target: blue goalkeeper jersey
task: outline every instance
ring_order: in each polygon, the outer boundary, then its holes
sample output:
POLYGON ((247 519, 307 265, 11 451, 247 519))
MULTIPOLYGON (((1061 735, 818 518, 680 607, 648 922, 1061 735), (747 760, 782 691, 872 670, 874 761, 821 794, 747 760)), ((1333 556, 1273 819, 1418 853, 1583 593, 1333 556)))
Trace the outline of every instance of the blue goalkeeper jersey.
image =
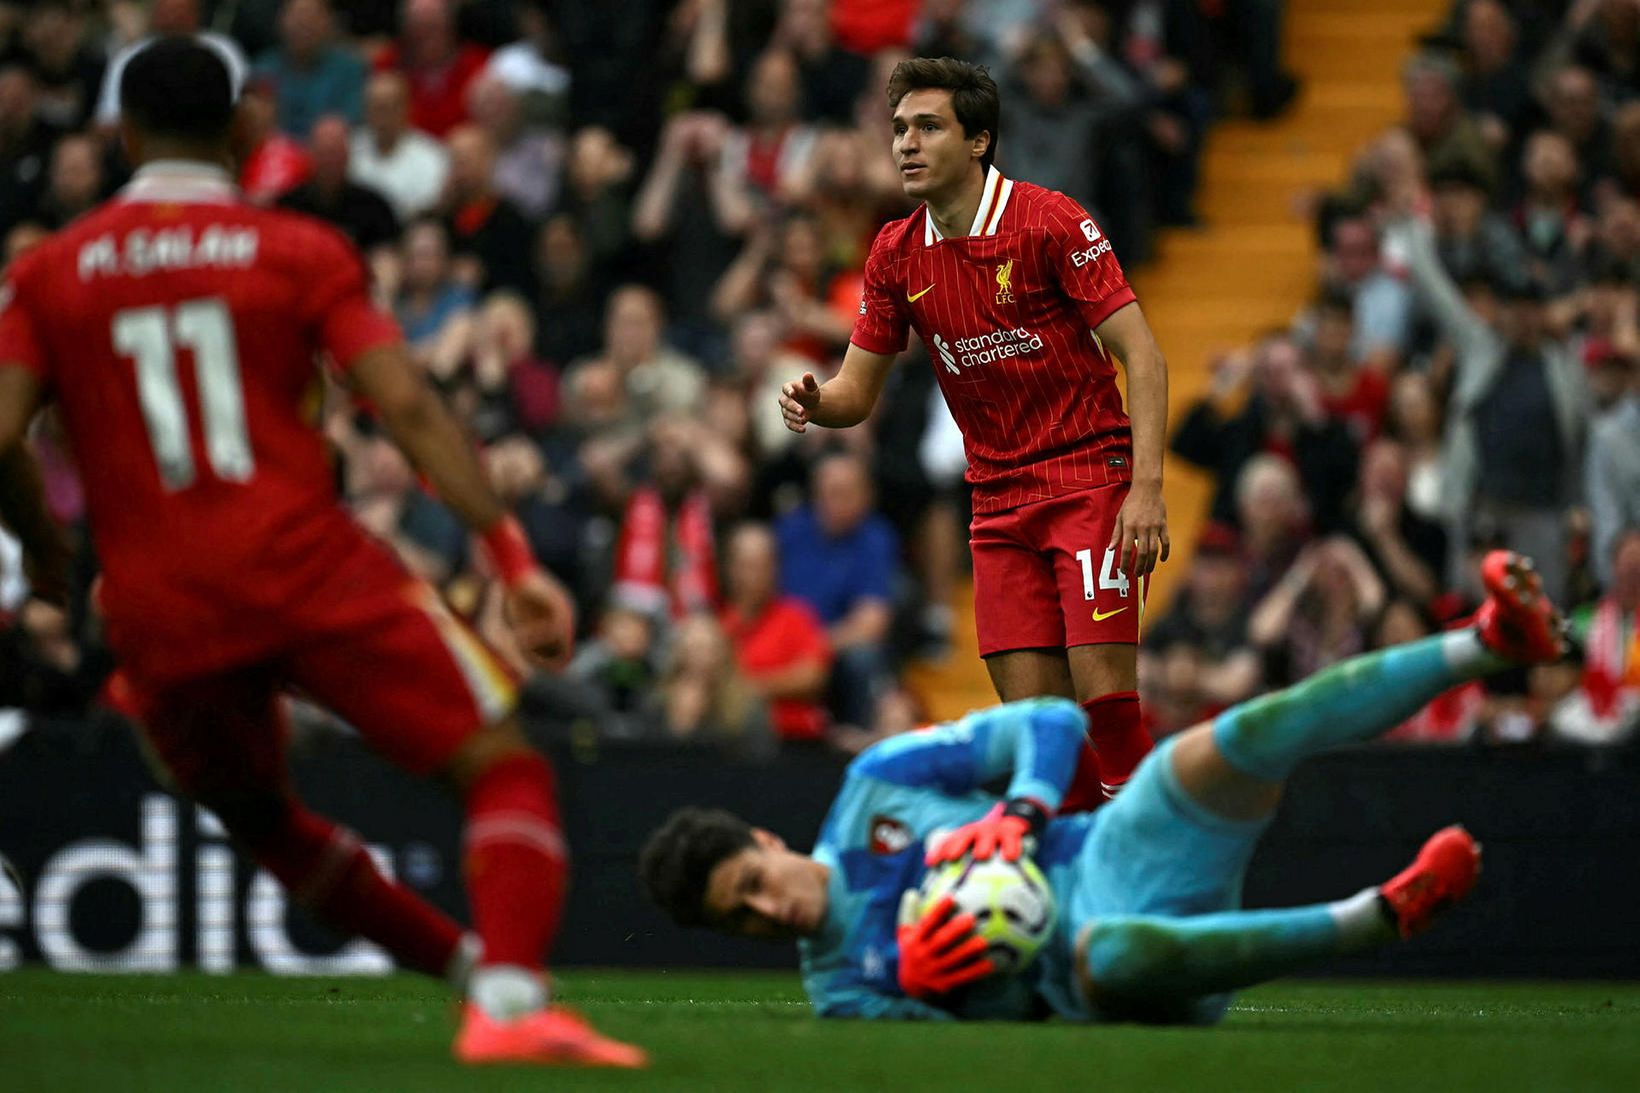
MULTIPOLYGON (((992 977, 965 990, 954 1014, 903 995, 898 984, 897 914, 903 891, 920 886, 925 876, 924 853, 931 837, 982 817, 999 799, 985 790, 1007 779, 1004 797, 1031 797, 1055 810, 1073 773, 1084 734, 1085 714, 1065 699, 1031 699, 972 713, 960 720, 885 740, 862 753, 848 768, 844 783, 822 826, 812 857, 830 868, 826 916, 818 933, 799 942, 804 987, 820 1017, 1022 1019, 1084 1010, 1073 991, 1071 926, 1063 914, 1037 959, 1020 975, 992 977)), ((1058 899, 1069 889, 1072 867, 1092 827, 1093 816, 1086 814, 1052 819, 1034 856, 1058 899)))

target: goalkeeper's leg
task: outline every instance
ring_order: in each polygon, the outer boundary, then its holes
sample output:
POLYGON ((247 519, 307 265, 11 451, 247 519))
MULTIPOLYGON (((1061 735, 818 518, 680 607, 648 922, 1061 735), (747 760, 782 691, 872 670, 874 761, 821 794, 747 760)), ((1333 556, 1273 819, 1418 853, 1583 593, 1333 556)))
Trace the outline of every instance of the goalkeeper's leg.
POLYGON ((1079 988, 1094 1012, 1106 1018, 1159 1021, 1211 1021, 1223 1014, 1228 992, 1289 973, 1320 958, 1363 950, 1423 930, 1436 914, 1458 902, 1471 889, 1479 870, 1479 847, 1463 828, 1450 826, 1429 839, 1412 865, 1387 883, 1332 903, 1292 908, 1225 912, 1187 917, 1128 915, 1102 917, 1084 926, 1077 937, 1076 964, 1079 988))
POLYGON ((1484 570, 1490 596, 1474 626, 1342 661, 1291 687, 1228 709, 1213 722, 1183 733, 1171 755, 1177 780, 1186 793, 1213 812, 1233 820, 1259 819, 1273 811, 1282 783, 1303 758, 1342 745, 1366 741, 1392 729, 1448 688, 1517 663, 1553 659, 1561 653, 1561 619, 1544 597, 1528 561, 1500 550, 1488 557, 1484 570))

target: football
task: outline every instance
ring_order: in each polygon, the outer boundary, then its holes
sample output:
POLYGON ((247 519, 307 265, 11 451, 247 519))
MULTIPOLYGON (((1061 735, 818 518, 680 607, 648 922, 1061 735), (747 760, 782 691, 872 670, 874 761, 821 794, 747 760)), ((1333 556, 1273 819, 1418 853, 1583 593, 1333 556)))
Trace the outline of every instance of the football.
POLYGON ((981 862, 967 857, 930 869, 923 882, 920 914, 925 912, 947 893, 954 898, 958 912, 966 911, 974 916, 976 934, 985 941, 988 954, 1001 974, 1014 974, 1028 967, 1052 932, 1057 918, 1057 907, 1046 879, 1036 864, 1027 857, 1011 862, 997 856, 981 862))

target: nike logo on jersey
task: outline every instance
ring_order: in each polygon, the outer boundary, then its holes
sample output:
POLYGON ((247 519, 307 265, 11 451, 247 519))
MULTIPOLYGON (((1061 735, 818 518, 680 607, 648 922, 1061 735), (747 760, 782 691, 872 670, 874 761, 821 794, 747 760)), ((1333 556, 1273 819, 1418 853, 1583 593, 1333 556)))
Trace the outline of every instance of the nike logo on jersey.
POLYGON ((936 285, 932 284, 918 292, 913 294, 908 292, 907 299, 908 303, 916 301, 931 291, 936 285))
POLYGON ((1106 612, 1102 612, 1096 608, 1092 613, 1092 619, 1096 622, 1103 621, 1126 610, 1126 606, 1106 612))

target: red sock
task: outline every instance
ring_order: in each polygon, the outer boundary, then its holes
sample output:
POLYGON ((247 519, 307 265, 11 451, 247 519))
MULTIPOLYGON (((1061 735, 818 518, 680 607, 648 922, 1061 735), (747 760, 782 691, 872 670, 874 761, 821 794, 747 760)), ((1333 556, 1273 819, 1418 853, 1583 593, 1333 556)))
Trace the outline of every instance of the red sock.
POLYGON ((1104 695, 1081 704, 1089 719, 1088 735, 1092 746, 1085 742, 1071 786, 1061 807, 1062 812, 1091 810, 1107 798, 1106 787, 1116 790, 1126 782, 1142 759, 1153 748, 1153 742, 1143 725, 1137 691, 1126 691, 1104 695))
POLYGON ((401 965, 435 976, 445 975, 463 932, 455 922, 408 889, 382 874, 357 836, 290 800, 286 815, 248 846, 256 860, 282 883, 294 900, 311 911, 325 924, 349 936, 359 935, 386 948, 401 965))
POLYGON ((482 963, 541 968, 547 949, 556 932, 564 902, 568 868, 567 848, 560 829, 553 772, 544 758, 533 753, 522 753, 500 760, 478 777, 468 793, 465 862, 469 898, 477 931, 483 943, 482 963))

